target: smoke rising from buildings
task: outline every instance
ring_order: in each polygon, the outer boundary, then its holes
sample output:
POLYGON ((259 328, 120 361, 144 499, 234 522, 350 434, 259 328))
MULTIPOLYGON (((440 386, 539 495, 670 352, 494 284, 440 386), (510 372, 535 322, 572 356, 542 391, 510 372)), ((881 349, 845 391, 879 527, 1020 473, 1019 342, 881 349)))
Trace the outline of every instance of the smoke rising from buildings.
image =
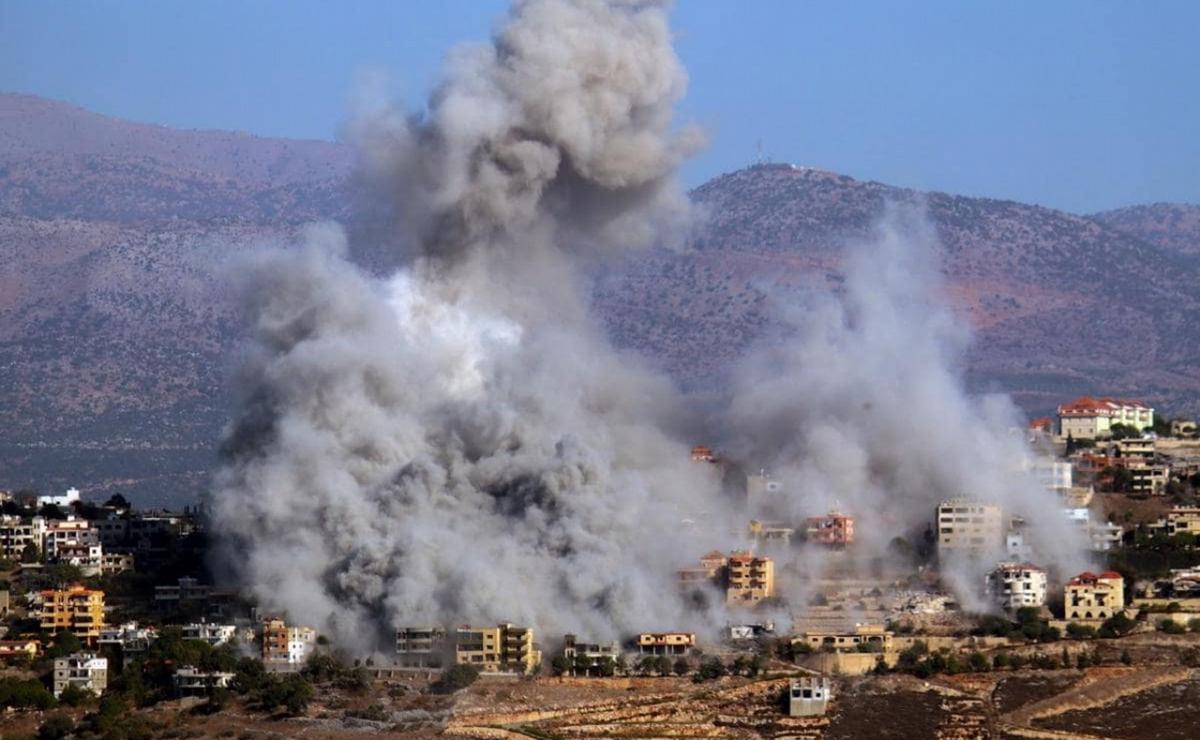
POLYGON ((408 263, 388 281, 369 278, 345 260, 346 244, 336 227, 315 228, 300 252, 264 254, 244 272, 242 293, 254 323, 253 342, 241 371, 242 411, 227 434, 225 463, 210 498, 214 527, 224 541, 223 559, 264 606, 317 626, 342 644, 374 647, 395 627, 409 624, 510 621, 610 637, 656 620, 665 628, 698 623, 676 600, 672 568, 696 551, 696 528, 680 524, 702 514, 722 520, 717 473, 688 459, 683 406, 669 383, 613 349, 587 316, 580 266, 656 240, 688 213, 673 172, 695 137, 671 129, 671 108, 685 87, 685 75, 671 48, 665 8, 658 3, 541 0, 518 3, 491 45, 456 51, 426 115, 408 118, 385 112, 352 127, 362 151, 362 177, 376 200, 390 206, 408 263))
MULTIPOLYGON (((919 543, 937 532, 925 532, 940 501, 957 497, 1000 505, 1006 516, 1017 514, 1026 520, 1024 536, 1042 561, 1075 572, 1084 566, 1085 538, 1063 516, 1059 500, 1034 478, 1020 415, 1005 395, 969 396, 961 370, 971 334, 948 310, 936 257, 938 238, 918 207, 890 206, 869 240, 848 246, 845 280, 838 291, 814 290, 780 300, 784 329, 764 341, 736 370, 726 422, 730 444, 742 458, 767 467, 788 487, 788 494, 769 505, 791 520, 839 507, 859 518, 857 555, 864 560, 897 558, 888 545, 898 535, 919 543)), ((975 562, 950 557, 941 563, 966 605, 984 609, 977 596, 985 572, 1006 555, 1000 542, 975 562)))
MULTIPOLYGON (((687 79, 673 51, 665 4, 644 1, 534 0, 517 3, 490 44, 456 50, 426 112, 412 117, 381 109, 349 128, 361 151, 360 182, 388 223, 404 266, 386 279, 370 276, 347 260, 347 239, 337 225, 314 225, 299 250, 258 253, 238 275, 252 336, 236 378, 242 404, 224 439, 224 461, 208 501, 222 568, 270 611, 282 611, 349 647, 376 649, 401 625, 510 622, 607 639, 642 630, 699 628, 725 620, 720 606, 698 609, 680 600, 674 571, 711 547, 728 546, 731 529, 745 525, 745 512, 722 495, 719 469, 688 459, 697 424, 671 382, 613 347, 589 316, 584 272, 591 263, 679 237, 691 216, 674 171, 698 142, 695 132, 674 129, 670 115, 687 79)), ((930 293, 936 283, 919 222, 902 221, 882 232, 873 252, 856 251, 842 300, 826 298, 792 308, 792 334, 746 361, 720 423, 740 458, 769 466, 793 491, 782 503, 788 517, 815 514, 835 500, 862 517, 861 531, 900 532, 928 520, 937 501, 960 492, 1019 506, 1035 493, 1014 481, 1024 445, 1000 432, 1016 420, 1003 399, 969 400, 952 368, 966 336, 930 293)))

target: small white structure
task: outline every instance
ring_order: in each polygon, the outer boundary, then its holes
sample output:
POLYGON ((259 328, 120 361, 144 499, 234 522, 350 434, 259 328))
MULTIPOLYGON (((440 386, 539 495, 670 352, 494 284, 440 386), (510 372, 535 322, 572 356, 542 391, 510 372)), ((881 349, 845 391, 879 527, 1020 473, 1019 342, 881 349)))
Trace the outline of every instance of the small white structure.
POLYGON ((92 653, 75 653, 68 656, 54 659, 53 692, 58 699, 69 684, 98 696, 107 689, 108 659, 99 657, 92 653))
POLYGON ((203 641, 215 647, 234 641, 237 631, 236 625, 228 624, 216 624, 204 622, 186 624, 182 628, 182 634, 185 639, 203 641))
POLYGON ((39 507, 47 505, 55 505, 61 507, 67 507, 80 501, 80 491, 73 487, 66 491, 64 495, 58 496, 54 495, 40 496, 36 499, 39 507))
POLYGON ((1044 570, 1037 566, 1027 563, 1000 563, 987 577, 987 590, 994 601, 1002 610, 1013 611, 1025 607, 1040 607, 1045 604, 1047 593, 1047 576, 1044 570))
POLYGON ((729 639, 734 640, 746 640, 753 639, 757 637, 775 633, 774 624, 771 620, 764 623, 752 624, 731 625, 727 626, 729 639))
POLYGON ((231 672, 213 671, 202 671, 190 666, 183 666, 177 670, 173 676, 173 682, 177 693, 181 695, 193 695, 206 694, 217 688, 228 688, 235 674, 231 672))
POLYGON ((832 696, 832 686, 829 678, 824 676, 806 676, 791 681, 789 691, 788 704, 789 716, 796 717, 820 716, 826 713, 828 703, 832 696))

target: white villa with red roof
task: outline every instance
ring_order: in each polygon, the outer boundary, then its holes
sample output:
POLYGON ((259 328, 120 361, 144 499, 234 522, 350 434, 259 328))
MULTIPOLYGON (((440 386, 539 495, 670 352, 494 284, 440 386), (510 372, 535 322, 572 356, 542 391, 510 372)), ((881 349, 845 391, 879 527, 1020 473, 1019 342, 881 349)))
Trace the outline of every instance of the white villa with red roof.
POLYGON ((1154 409, 1139 401, 1084 396, 1058 407, 1061 435, 1081 439, 1096 439, 1110 436, 1112 426, 1118 423, 1141 430, 1152 427, 1154 409))

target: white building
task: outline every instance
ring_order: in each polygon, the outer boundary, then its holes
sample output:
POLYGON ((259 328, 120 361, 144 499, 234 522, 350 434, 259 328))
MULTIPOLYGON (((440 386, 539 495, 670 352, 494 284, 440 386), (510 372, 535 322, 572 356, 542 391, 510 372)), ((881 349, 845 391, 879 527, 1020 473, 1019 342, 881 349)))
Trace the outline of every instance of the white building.
POLYGON ((1073 466, 1072 462, 1057 460, 1050 457, 1037 457, 1029 466, 1030 473, 1045 490, 1059 492, 1073 487, 1073 466))
POLYGON ((184 695, 195 695, 206 694, 217 688, 228 688, 235 674, 231 672, 213 671, 203 671, 191 666, 184 666, 176 670, 172 678, 177 693, 184 695))
POLYGON ((102 658, 90 653, 75 653, 68 656, 55 659, 53 677, 53 694, 58 699, 69 684, 98 696, 106 690, 107 686, 108 663, 106 658, 102 658))
POLYGON ((61 508, 69 507, 71 505, 80 501, 80 491, 72 487, 66 491, 64 495, 58 496, 54 495, 40 496, 37 499, 38 506, 55 505, 61 508))
MULTIPOLYGON (((87 520, 69 517, 65 520, 51 520, 46 522, 42 540, 40 547, 46 560, 54 560, 58 558, 58 549, 62 546, 101 546, 99 534, 87 520)), ((97 551, 97 568, 98 566, 99 551, 97 551)))
POLYGON ((111 626, 101 631, 98 640, 98 644, 120 647, 125 653, 136 653, 145 652, 157 638, 157 629, 152 626, 139 626, 138 622, 134 621, 115 626, 111 626))
POLYGON ((829 678, 824 676, 806 676, 791 681, 788 695, 789 716, 794 717, 820 716, 826 713, 828 703, 832 697, 832 684, 829 678))
POLYGON ((1040 607, 1045 604, 1047 593, 1047 576, 1044 570, 1037 566, 1026 563, 1000 563, 987 577, 987 591, 995 603, 1001 608, 1007 611, 1013 611, 1025 607, 1040 607))
POLYGON ((204 622, 187 624, 182 627, 182 634, 185 639, 203 641, 215 647, 234 641, 237 631, 236 625, 228 624, 216 624, 204 622))
POLYGON ((1148 428, 1153 427, 1154 409, 1138 401, 1107 398, 1093 398, 1085 396, 1058 407, 1061 436, 1079 439, 1093 439, 1110 437, 1112 433, 1112 426, 1119 423, 1140 431, 1148 428))

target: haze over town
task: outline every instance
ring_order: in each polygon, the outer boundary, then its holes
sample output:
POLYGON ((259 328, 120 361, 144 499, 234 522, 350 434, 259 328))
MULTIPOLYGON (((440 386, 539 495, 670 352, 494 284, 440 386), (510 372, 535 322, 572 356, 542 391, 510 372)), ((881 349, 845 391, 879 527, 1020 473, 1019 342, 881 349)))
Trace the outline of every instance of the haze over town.
MULTIPOLYGON (((86 737, 383 732, 407 736, 1011 737, 1058 731, 1087 736, 1188 737, 1200 654, 1200 442, 1197 438, 1200 219, 1190 137, 1169 155, 1163 144, 1196 102, 1141 113, 1089 182, 1028 184, 1061 165, 1014 146, 961 182, 973 192, 1016 188, 1040 203, 1081 204, 1080 211, 903 187, 930 177, 955 183, 959 140, 945 135, 917 167, 920 138, 867 166, 899 174, 894 185, 782 160, 757 142, 727 172, 698 175, 739 149, 688 102, 696 88, 745 134, 748 119, 819 121, 840 107, 841 130, 791 128, 787 148, 877 150, 913 110, 884 95, 871 126, 838 94, 796 113, 816 67, 788 52, 771 58, 804 92, 740 116, 737 96, 762 90, 763 76, 720 95, 696 28, 718 33, 730 67, 762 64, 747 29, 774 35, 798 14, 836 30, 867 11, 775 6, 769 31, 758 6, 745 16, 616 0, 524 0, 494 13, 358 8, 323 32, 396 13, 436 36, 479 22, 486 40, 421 51, 427 96, 398 95, 377 73, 355 75, 332 142, 170 128, 106 115, 46 96, 97 75, 28 64, 0 75, 20 90, 0 94, 1 386, 9 424, 0 432, 0 607, 4 732, 86 737)), ((924 31, 932 48, 873 48, 869 68, 919 66, 961 48, 941 23, 1002 17, 1052 73, 1034 76, 1025 58, 1002 78, 1051 95, 1059 83, 1090 91, 1107 58, 1099 43, 1127 6, 1063 6, 1081 26, 1064 44, 1088 64, 1073 68, 1011 11, 955 11, 924 31)), ((65 10, 15 5, 5 11, 33 60, 72 39, 103 47, 133 6, 65 10)), ((1172 27, 1192 9, 1166 4, 1129 22, 1126 38, 1159 50, 1131 66, 1150 75, 1196 55, 1172 27)), ((290 131, 271 104, 218 102, 192 55, 201 22, 175 58, 212 111, 290 131)), ((1020 115, 1037 117, 1039 142, 1068 144, 1053 130, 1102 102, 1080 92, 1066 111, 1018 96, 1020 115)), ((982 122, 993 103, 952 84, 920 120, 943 120, 954 103, 982 122)), ((983 151, 1014 131, 1013 116, 955 130, 983 151)), ((321 26, 299 8, 275 9, 301 37, 321 26)), ((182 32, 147 6, 128 29, 182 32)), ((368 56, 330 39, 325 69, 368 56)), ((967 81, 980 60, 911 83, 967 81)), ((1098 147, 1110 124, 1096 122, 1070 145, 1098 147)), ((303 78, 280 57, 248 68, 303 78)), ((138 109, 139 96, 123 90, 103 105, 138 109)), ((134 33, 134 59, 161 42, 134 33)), ((137 65, 118 74, 143 84, 151 72, 137 65)), ((165 122, 183 105, 154 102, 165 122)), ((897 11, 874 9, 872 32, 897 11)))

